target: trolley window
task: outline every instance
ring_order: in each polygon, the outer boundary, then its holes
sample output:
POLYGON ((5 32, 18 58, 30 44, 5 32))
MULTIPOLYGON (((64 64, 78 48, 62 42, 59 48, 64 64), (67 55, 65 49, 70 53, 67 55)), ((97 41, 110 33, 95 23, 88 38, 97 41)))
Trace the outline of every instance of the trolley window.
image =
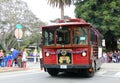
POLYGON ((84 27, 76 27, 75 29, 74 27, 73 34, 73 44, 88 44, 88 38, 87 35, 88 37, 87 33, 88 33, 86 28, 84 27))
POLYGON ((54 30, 52 29, 48 29, 48 27, 45 31, 44 29, 44 35, 43 33, 44 39, 44 43, 43 41, 44 45, 49 46, 47 45, 51 46, 49 45, 54 45, 54 30))
POLYGON ((70 28, 65 27, 61 27, 57 29, 56 32, 56 36, 57 40, 56 38, 56 43, 57 45, 62 44, 70 44, 70 31, 68 29, 70 28))

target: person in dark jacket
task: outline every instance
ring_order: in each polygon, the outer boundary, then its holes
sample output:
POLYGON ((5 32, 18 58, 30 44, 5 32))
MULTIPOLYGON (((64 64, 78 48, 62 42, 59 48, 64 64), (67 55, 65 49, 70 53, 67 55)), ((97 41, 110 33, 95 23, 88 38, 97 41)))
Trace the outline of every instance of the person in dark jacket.
POLYGON ((16 67, 17 63, 17 57, 19 53, 19 51, 13 48, 11 49, 12 55, 12 66, 15 65, 16 67))
POLYGON ((22 54, 20 52, 17 57, 17 61, 18 67, 22 68, 22 54))

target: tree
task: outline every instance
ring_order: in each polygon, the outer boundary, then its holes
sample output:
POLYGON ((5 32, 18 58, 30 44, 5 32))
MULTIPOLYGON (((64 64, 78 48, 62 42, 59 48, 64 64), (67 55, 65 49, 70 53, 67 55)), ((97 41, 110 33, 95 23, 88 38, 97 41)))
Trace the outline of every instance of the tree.
MULTIPOLYGON (((57 23, 60 19, 61 18, 57 18, 53 20, 50 20, 50 22, 55 23, 57 23)), ((68 19, 72 17, 66 16, 64 16, 64 19, 68 19)))
MULTIPOLYGON (((100 32, 105 36, 111 31, 112 33, 113 31, 114 38, 113 36, 114 40, 116 42, 118 41, 116 40, 120 38, 120 33, 119 35, 120 31, 119 29, 120 27, 120 5, 119 7, 120 3, 119 0, 82 0, 80 1, 78 0, 77 4, 76 2, 76 6, 75 13, 77 18, 82 18, 84 19, 95 26, 96 27, 97 27, 100 32)), ((115 45, 115 46, 113 50, 116 50, 117 48, 117 46, 115 42, 114 45, 115 45)), ((113 39, 110 39, 108 43, 110 44, 110 43, 113 39)), ((111 45, 107 48, 112 48, 112 45, 111 45)), ((105 38, 106 42, 108 38, 105 37, 106 39, 105 38)), ((108 36, 110 36, 109 34, 108 36)))
POLYGON ((48 4, 52 5, 54 7, 59 7, 61 10, 61 19, 64 19, 64 6, 69 6, 75 1, 73 0, 48 0, 48 4))
MULTIPOLYGON (((35 35, 33 34, 36 33, 40 34, 40 29, 36 28, 41 25, 45 25, 45 23, 44 23, 37 18, 36 17, 31 11, 28 7, 26 3, 20 0, 2 0, 0 3, 0 18, 1 16, 0 21, 0 44, 5 51, 11 50, 9 49, 13 47, 15 47, 16 49, 17 45, 17 40, 14 35, 14 32, 16 28, 15 29, 16 24, 22 24, 23 28, 22 30, 23 30, 24 35, 22 39, 23 39, 23 42, 20 44, 25 45, 26 45, 30 43, 32 41, 28 42, 26 42, 30 40, 31 35, 35 35)), ((34 42, 36 42, 35 39, 34 42)))

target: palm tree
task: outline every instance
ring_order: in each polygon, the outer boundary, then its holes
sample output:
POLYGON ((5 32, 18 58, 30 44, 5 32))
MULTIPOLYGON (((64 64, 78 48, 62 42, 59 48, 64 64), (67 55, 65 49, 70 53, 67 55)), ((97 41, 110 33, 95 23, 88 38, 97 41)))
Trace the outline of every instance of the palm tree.
POLYGON ((52 5, 54 7, 59 7, 61 10, 61 19, 64 19, 64 6, 69 6, 75 1, 73 0, 48 0, 48 4, 52 5))

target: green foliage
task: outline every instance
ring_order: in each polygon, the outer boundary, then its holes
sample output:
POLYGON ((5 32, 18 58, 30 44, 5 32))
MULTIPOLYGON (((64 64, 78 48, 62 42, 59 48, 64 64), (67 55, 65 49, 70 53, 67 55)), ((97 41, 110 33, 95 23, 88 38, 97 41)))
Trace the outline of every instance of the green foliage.
POLYGON ((0 45, 0 49, 3 49, 2 46, 3 45, 0 45))
MULTIPOLYGON (((75 7, 76 5, 75 13, 77 18, 82 18, 93 25, 105 36, 105 35, 109 30, 113 32, 112 34, 114 35, 114 38, 119 38, 120 36, 120 17, 119 19, 120 15, 120 1, 118 0, 85 0, 81 1, 77 3, 76 3, 75 7)), ((113 40, 109 38, 108 38, 107 39, 111 41, 113 40)))
POLYGON ((49 5, 54 6, 52 7, 57 7, 61 9, 61 19, 64 19, 64 7, 66 6, 70 6, 73 2, 74 4, 74 0, 47 0, 49 5))
POLYGON ((53 6, 53 7, 57 7, 61 8, 61 6, 66 6, 66 5, 70 6, 73 1, 74 3, 74 0, 46 0, 49 2, 47 3, 53 6))
MULTIPOLYGON (((14 36, 14 32, 16 28, 16 24, 22 24, 23 26, 22 30, 23 32, 22 42, 21 40, 20 44, 21 48, 23 48, 27 45, 32 43, 32 44, 37 42, 35 41, 39 39, 35 39, 34 38, 33 34, 34 36, 37 33, 41 34, 40 33, 41 30, 37 27, 42 26, 46 24, 44 23, 36 17, 28 7, 26 3, 21 0, 1 0, 0 3, 0 14, 1 12, 0 17, 0 44, 2 48, 6 51, 8 51, 12 48, 17 48, 19 47, 16 37, 14 36)), ((37 37, 39 38, 39 36, 37 37)))
POLYGON ((120 45, 119 43, 118 48, 120 51, 120 45))
MULTIPOLYGON (((49 20, 53 23, 55 23, 59 21, 60 19, 61 18, 57 18, 53 20, 49 20)), ((72 17, 66 16, 64 16, 64 19, 68 19, 72 17)))

